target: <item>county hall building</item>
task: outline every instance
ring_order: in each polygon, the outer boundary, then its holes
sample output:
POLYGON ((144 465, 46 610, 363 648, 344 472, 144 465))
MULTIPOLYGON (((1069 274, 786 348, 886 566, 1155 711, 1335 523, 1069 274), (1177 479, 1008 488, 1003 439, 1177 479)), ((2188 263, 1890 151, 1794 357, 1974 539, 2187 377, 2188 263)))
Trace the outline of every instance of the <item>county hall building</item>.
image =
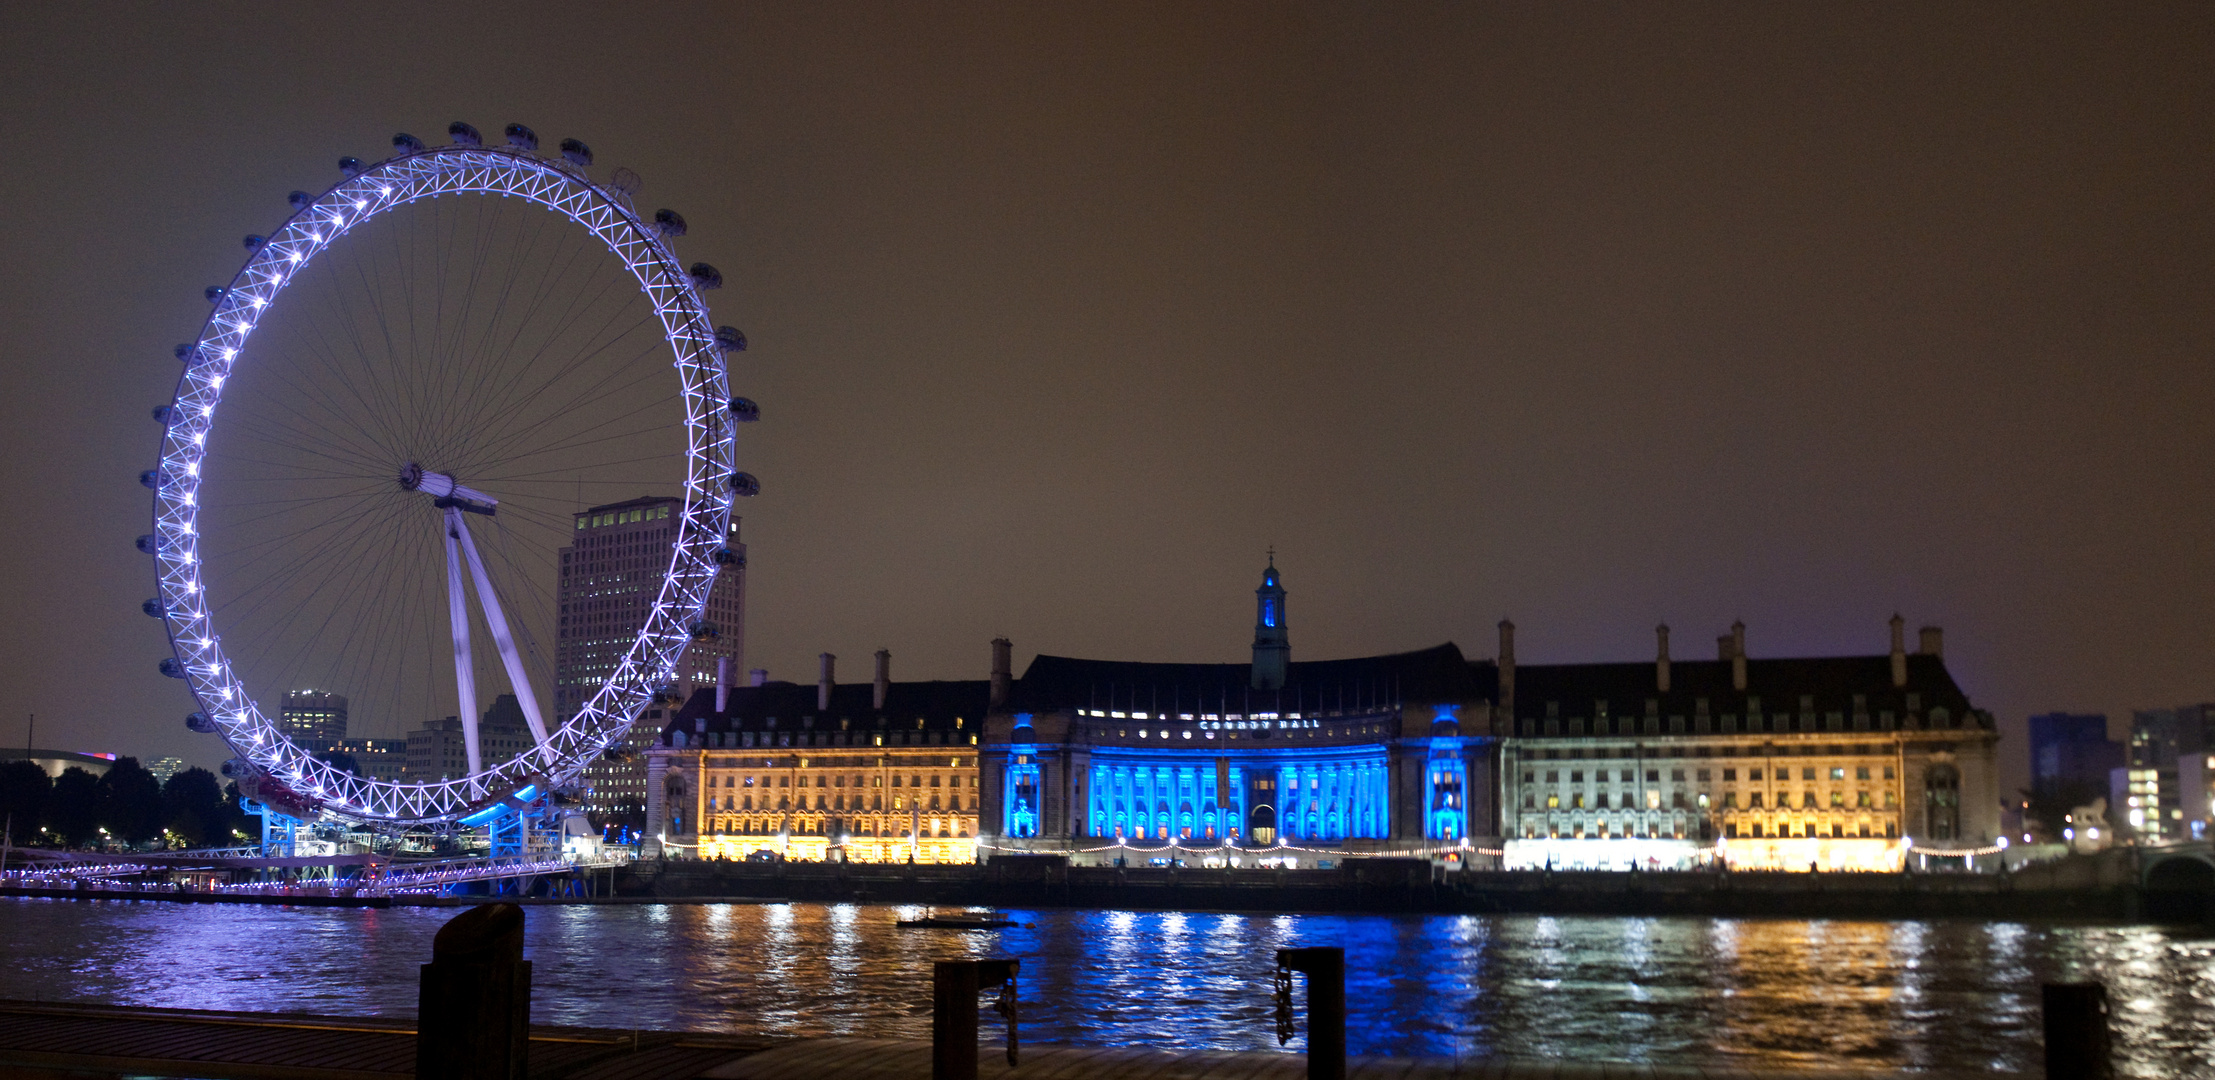
POLYGON ((1401 855, 1472 867, 1634 869, 1899 869, 1913 853, 1959 864, 1996 851, 2000 826, 1993 717, 1972 705, 1945 668, 1939 630, 1926 627, 1911 654, 1897 616, 1885 654, 1797 659, 1752 659, 1742 624, 1718 639, 1715 660, 1674 659, 1662 626, 1652 663, 1517 664, 1512 623, 1502 623, 1495 657, 1470 659, 1452 642, 1413 652, 1321 661, 1292 660, 1286 590, 1272 563, 1257 590, 1250 664, 1157 663, 1038 655, 1017 677, 1009 641, 994 641, 989 681, 891 683, 882 653, 873 683, 837 685, 828 655, 816 687, 774 683, 696 692, 649 750, 650 840, 670 856, 743 857, 756 851, 855 861, 969 862, 1005 852, 1063 853, 1078 861, 1244 866, 1326 866, 1353 855, 1401 855))
POLYGON ((1502 622, 1496 657, 1470 660, 1452 642, 1410 653, 1325 661, 1291 661, 1285 589, 1272 564, 1257 591, 1253 662, 1241 665, 1154 663, 1038 656, 1020 678, 1009 679, 1006 642, 995 643, 995 683, 1008 685, 985 720, 980 753, 985 849, 1069 853, 1081 859, 1315 866, 1353 855, 1418 855, 1477 867, 1899 869, 1912 851, 1954 860, 1992 854, 2000 828, 1993 717, 1973 707, 1944 666, 1939 630, 1926 627, 1913 654, 1895 616, 1887 654, 1797 659, 1752 659, 1742 624, 1718 640, 1716 660, 1674 660, 1662 626, 1653 663, 1517 665, 1512 624, 1502 622))

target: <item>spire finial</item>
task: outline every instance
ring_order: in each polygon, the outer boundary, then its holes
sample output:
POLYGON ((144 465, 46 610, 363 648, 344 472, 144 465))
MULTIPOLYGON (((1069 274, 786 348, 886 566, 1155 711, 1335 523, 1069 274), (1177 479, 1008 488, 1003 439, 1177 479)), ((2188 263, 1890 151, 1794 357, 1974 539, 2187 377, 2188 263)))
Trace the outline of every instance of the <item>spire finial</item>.
POLYGON ((1273 569, 1274 546, 1270 545, 1267 550, 1268 558, 1268 565, 1273 569))

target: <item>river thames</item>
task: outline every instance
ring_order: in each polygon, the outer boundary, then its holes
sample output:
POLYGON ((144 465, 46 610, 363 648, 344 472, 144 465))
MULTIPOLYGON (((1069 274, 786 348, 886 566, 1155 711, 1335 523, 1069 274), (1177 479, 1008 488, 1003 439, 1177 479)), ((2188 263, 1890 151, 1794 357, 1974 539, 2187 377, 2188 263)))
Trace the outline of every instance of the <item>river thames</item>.
MULTIPOLYGON (((527 910, 535 1022, 625 1028, 714 1030, 778 1036, 859 1035, 928 1039, 930 961, 987 954, 1021 959, 1024 1040, 1098 1045, 1155 1044, 1232 1049, 1275 1049, 1269 986, 1276 947, 1335 944, 1347 949, 1350 1052, 1372 1054, 1552 1058, 1686 1064, 1862 1066, 2037 1072, 2040 982, 2099 978, 2109 986, 2125 1076, 2215 1075, 2215 937, 2152 927, 1955 921, 1881 922, 1616 917, 1287 915, 1043 910, 1009 912, 1028 926, 988 934, 896 928, 895 919, 922 909, 879 905, 738 904, 651 906, 534 906, 527 910)), ((3 900, 0 996, 193 1008, 407 1017, 415 1008, 418 965, 429 958, 433 933, 456 909, 292 910, 248 906, 3 900)))

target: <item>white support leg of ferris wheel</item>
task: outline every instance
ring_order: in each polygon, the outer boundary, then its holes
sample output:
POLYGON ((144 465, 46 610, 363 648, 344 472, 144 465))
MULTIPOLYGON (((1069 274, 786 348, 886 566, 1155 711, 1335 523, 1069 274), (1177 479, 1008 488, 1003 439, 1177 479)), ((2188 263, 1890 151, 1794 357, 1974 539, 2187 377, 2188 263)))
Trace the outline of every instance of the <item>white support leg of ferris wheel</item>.
POLYGON ((466 532, 459 510, 449 507, 445 511, 445 542, 449 606, 460 713, 469 773, 473 775, 483 770, 470 639, 469 620, 458 546, 466 532))
POLYGON ((502 609, 486 570, 458 509, 448 507, 450 531, 457 534, 474 579, 479 600, 492 636, 527 724, 545 760, 550 764, 553 759, 548 732, 530 681, 515 645, 502 609))

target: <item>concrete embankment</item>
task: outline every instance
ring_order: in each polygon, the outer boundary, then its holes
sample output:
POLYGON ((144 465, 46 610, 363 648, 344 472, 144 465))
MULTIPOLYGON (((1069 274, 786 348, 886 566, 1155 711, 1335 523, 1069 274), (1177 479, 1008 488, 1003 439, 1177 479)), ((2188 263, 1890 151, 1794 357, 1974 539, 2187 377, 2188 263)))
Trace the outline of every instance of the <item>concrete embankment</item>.
MULTIPOLYGON (((116 1079, 154 1075, 233 1080, 401 1080, 419 1075, 416 1026, 411 1020, 138 1008, 0 1000, 0 1076, 116 1079)), ((931 1042, 854 1038, 783 1040, 719 1034, 533 1026, 528 1029, 527 1067, 518 1073, 534 1080, 779 1080, 831 1077, 864 1080, 922 1080, 933 1075, 931 1042)), ((1296 1053, 1121 1047, 1022 1046, 1019 1066, 1010 1067, 995 1040, 986 1040, 978 1057, 978 1077, 1146 1080, 1296 1080, 1309 1075, 1305 1057, 1296 1053)), ((1347 1077, 1404 1080, 1541 1080, 1686 1080, 1722 1076, 1754 1080, 1875 1080, 1909 1076, 1938 1080, 1948 1074, 1860 1068, 1847 1070, 1711 1067, 1486 1059, 1352 1057, 1345 1061, 1347 1077)))
POLYGON ((1902 919, 1939 917, 2115 920, 2206 918, 2210 898, 2148 895, 2124 859, 2063 860, 2006 874, 1691 872, 1438 871, 1422 860, 1364 859, 1326 870, 1083 867, 1048 857, 1016 857, 971 867, 678 861, 642 864, 617 882, 625 899, 871 902, 1008 907, 1062 907, 1118 909, 1741 916, 1902 919))

